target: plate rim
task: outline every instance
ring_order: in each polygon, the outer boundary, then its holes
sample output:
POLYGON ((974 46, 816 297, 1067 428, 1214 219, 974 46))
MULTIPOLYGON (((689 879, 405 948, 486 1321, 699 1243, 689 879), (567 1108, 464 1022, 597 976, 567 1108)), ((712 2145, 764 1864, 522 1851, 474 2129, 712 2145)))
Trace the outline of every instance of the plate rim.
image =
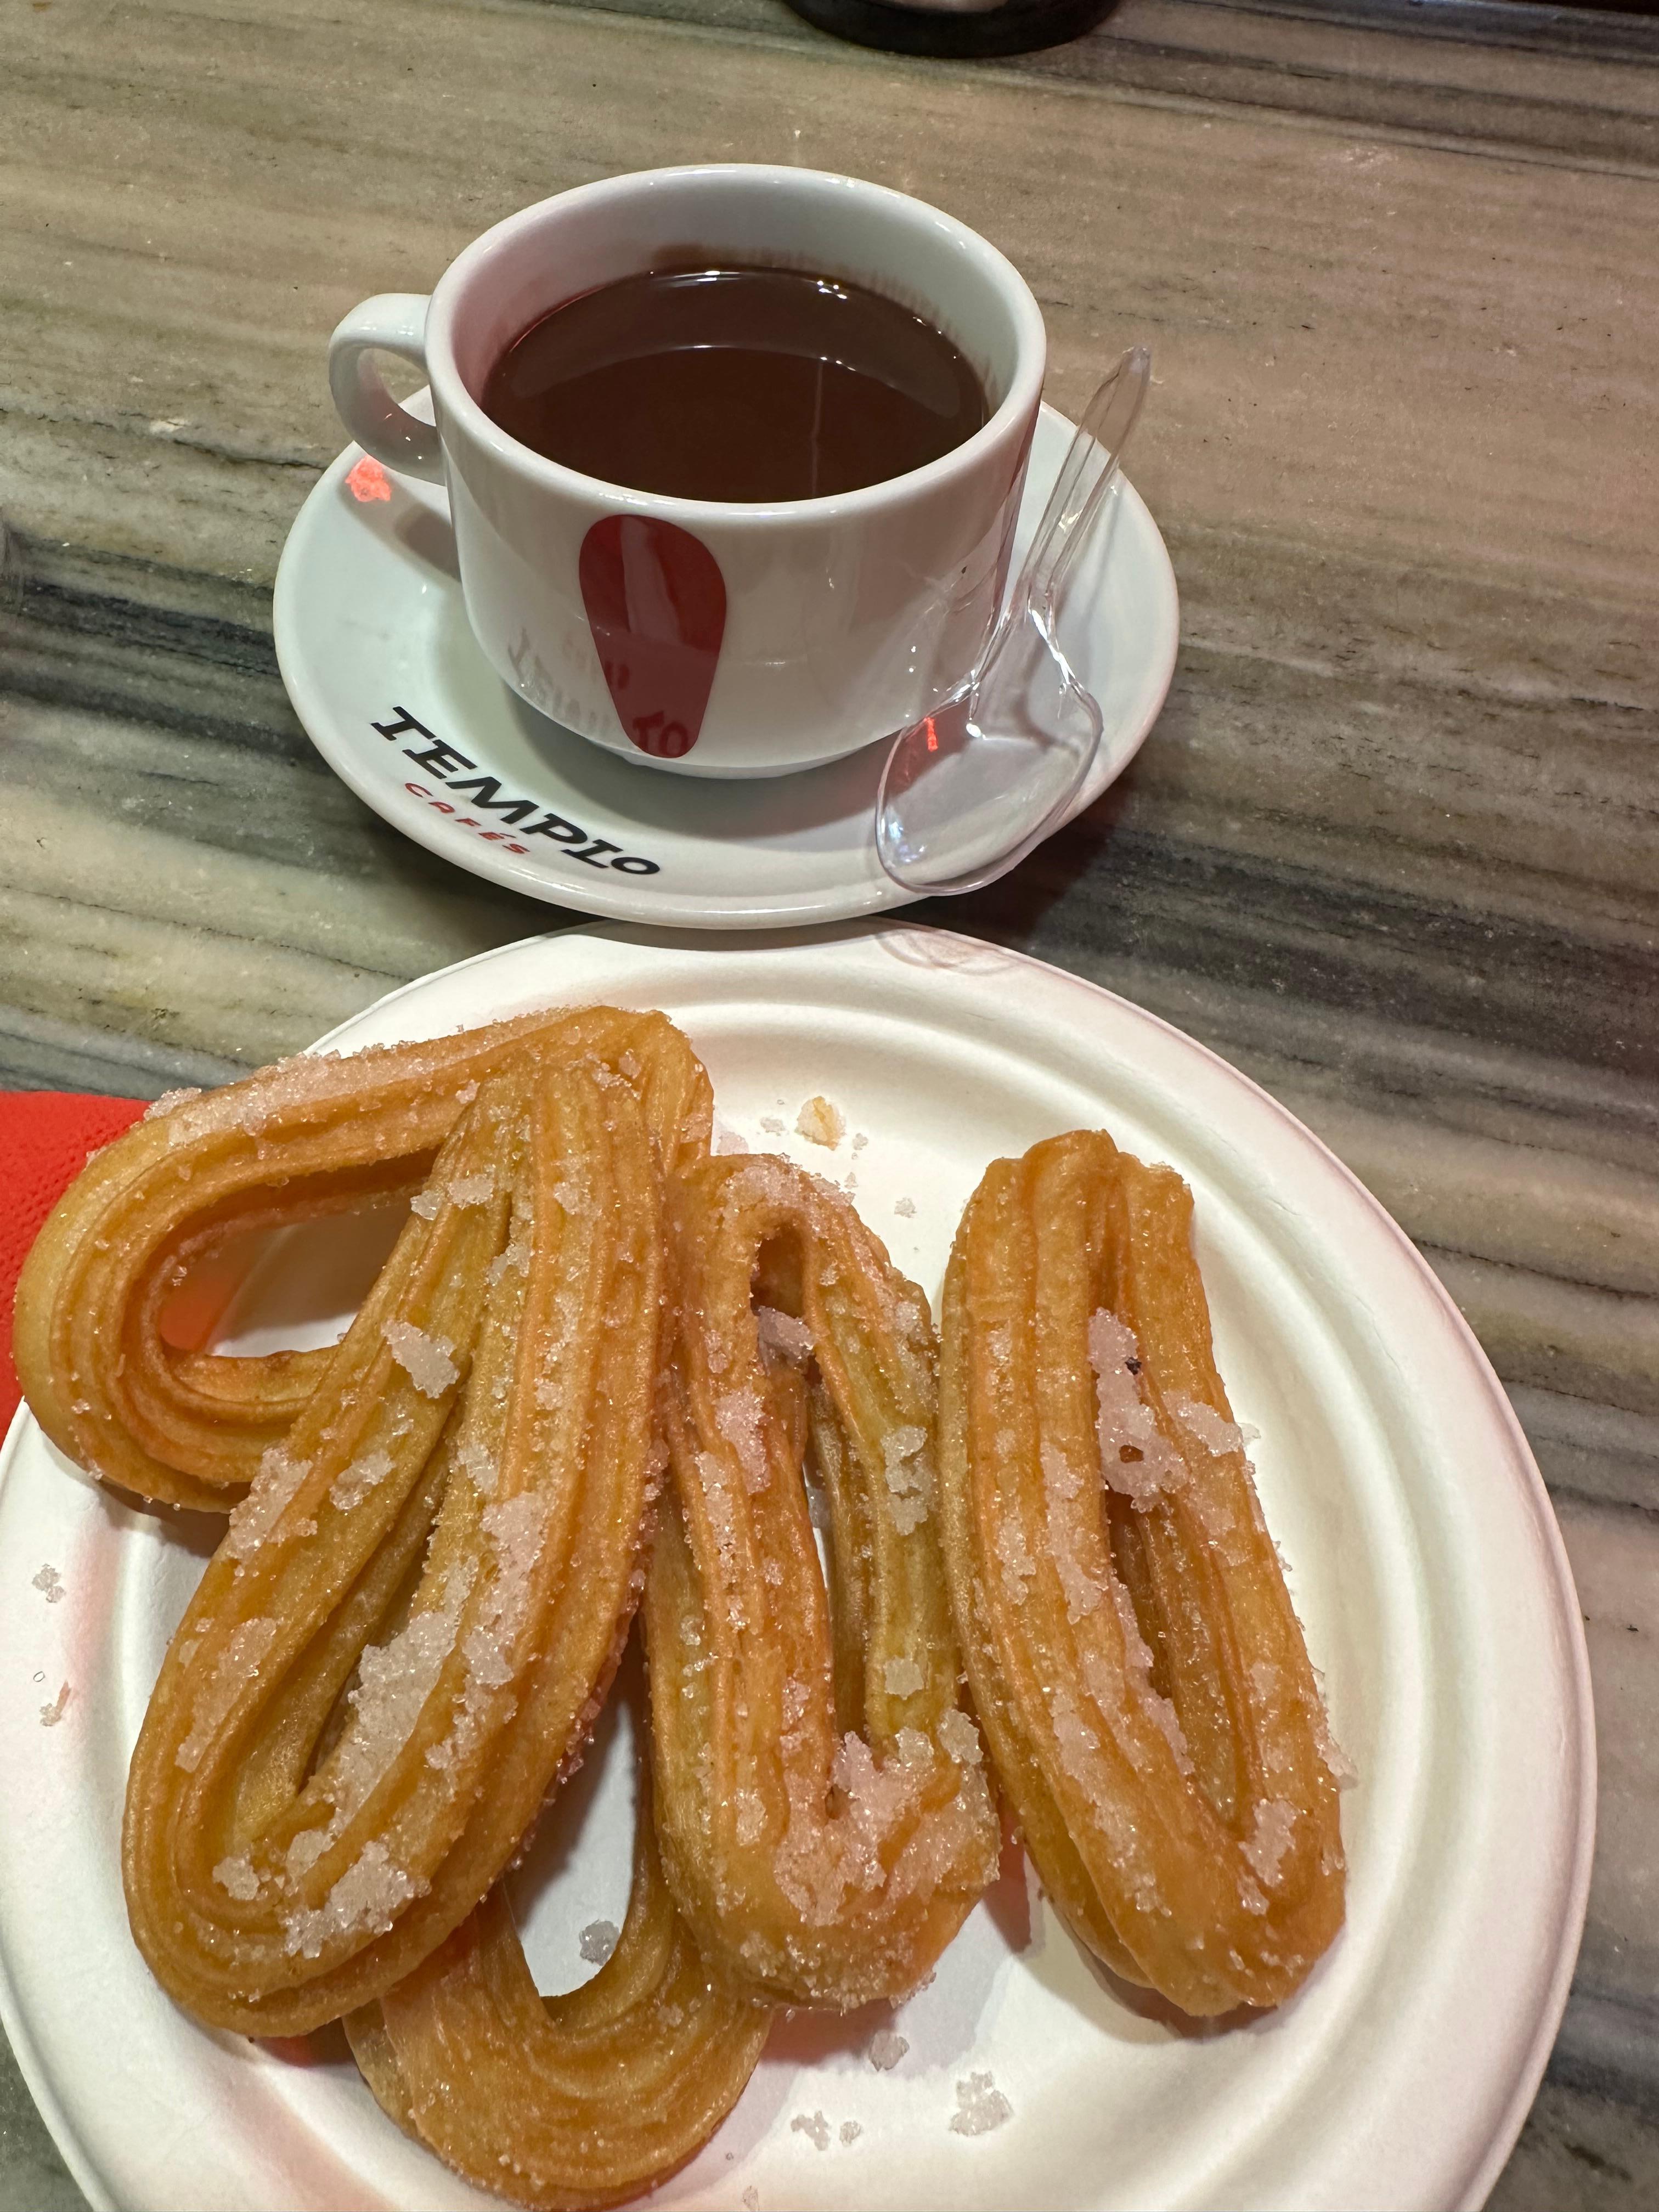
MULTIPOLYGON (((309 741, 328 768, 388 827, 465 872, 546 904, 605 920, 663 931, 691 929, 738 933, 851 922, 903 909, 925 895, 905 890, 879 872, 873 882, 795 905, 744 906, 738 896, 714 907, 694 894, 678 893, 659 906, 660 921, 630 881, 595 873, 593 883, 554 887, 496 845, 454 842, 444 835, 442 821, 415 804, 404 817, 382 781, 363 771, 357 751, 334 731, 337 716, 313 672, 298 609, 303 571, 317 534, 325 528, 337 489, 364 453, 353 442, 335 456, 304 499, 284 538, 273 587, 273 641, 283 690, 309 741)), ((1076 799, 1049 837, 1094 803, 1124 773, 1143 746, 1167 701, 1180 646, 1180 594, 1167 544, 1150 509, 1127 475, 1121 472, 1116 489, 1146 534, 1158 596, 1168 606, 1145 665, 1143 705, 1108 750, 1104 745, 1076 799)), ((1044 399, 1038 411, 1064 434, 1075 428, 1070 419, 1044 399)), ((448 507, 447 485, 436 488, 448 507)))
MULTIPOLYGON (((121 2212, 121 2208, 84 2148, 50 2081, 14 1989, 3 1945, 0 1945, 0 2025, 19 2072, 54 2147, 94 2212, 121 2212)), ((28 1428, 37 1426, 25 1401, 19 1405, 0 1444, 0 1491, 3 1489, 21 1439, 28 1428)))
MULTIPOLYGON (((740 948, 753 952, 820 948, 892 936, 915 936, 1029 967, 1051 981, 1101 1000, 1115 1018, 1145 1025, 1242 1090, 1294 1140, 1311 1149, 1381 1231, 1447 1326, 1447 1336, 1509 1445, 1509 1481, 1540 1540, 1563 1653, 1563 1711, 1575 1729, 1569 1746, 1578 1770, 1576 1802, 1562 1790, 1563 1819, 1554 1841, 1566 1868, 1559 1883, 1562 1908, 1529 2038, 1513 2062, 1511 2080, 1485 2149, 1463 2166, 1468 2179, 1450 2202, 1462 2212, 1479 2212, 1522 2131, 1544 2073, 1567 2003, 1588 1906, 1595 1830, 1598 1754, 1587 1639, 1565 1540, 1534 1454, 1500 1379, 1455 1301, 1400 1224, 1329 1146, 1279 1099, 1218 1052, 1158 1014, 1097 982, 1023 951, 925 923, 885 917, 838 926, 757 932, 740 948)), ((325 1052, 345 1032, 446 978, 580 936, 632 947, 647 957, 680 951, 705 957, 729 948, 729 940, 713 932, 665 931, 603 920, 532 935, 466 957, 395 987, 319 1037, 307 1050, 325 1052)), ((3 1945, 0 1942, 0 2017, 19 2069, 61 2156, 95 2212, 120 2212, 120 2206, 78 2137, 49 2079, 15 1991, 3 1945)), ((0 1494, 3 1492, 24 1436, 38 1426, 23 1402, 0 1442, 0 1494)))

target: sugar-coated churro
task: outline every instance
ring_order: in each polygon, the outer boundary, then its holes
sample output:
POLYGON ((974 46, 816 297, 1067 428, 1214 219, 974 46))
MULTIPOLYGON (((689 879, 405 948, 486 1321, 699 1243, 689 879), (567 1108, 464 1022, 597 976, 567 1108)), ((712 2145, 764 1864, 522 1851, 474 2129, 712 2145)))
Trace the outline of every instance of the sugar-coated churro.
POLYGON ((639 1592, 646 1511, 662 1466, 656 1407, 665 1291, 658 1167, 641 1110, 628 1083, 587 1061, 550 1070, 526 1059, 484 1080, 437 1158, 430 1219, 418 1209, 324 1378, 229 1526, 170 1648, 131 1765, 125 1835, 125 1875, 134 1934, 159 1979, 198 2017, 247 2033, 299 2033, 378 1995, 409 1972, 478 1904, 507 1861, 557 1772, 586 1741, 639 1592))
POLYGON ((727 1987, 712 1974, 680 1918, 660 1870, 647 1793, 640 1811, 629 1907, 615 1948, 595 1978, 568 1995, 545 2000, 536 1991, 506 1899, 499 1887, 411 1977, 344 2023, 358 2063, 381 2105, 408 2131, 475 2185, 544 2212, 575 2212, 616 2203, 653 2185, 692 2155, 730 2111, 752 2074, 772 2022, 772 2008, 727 1987))
POLYGON ((1341 1925, 1345 1882, 1336 1789, 1318 1688, 1212 1355, 1207 1304, 1190 1244, 1191 1196, 1177 1176, 1123 1156, 1103 1133, 1075 1133, 990 1168, 966 1210, 951 1259, 943 1310, 939 1439, 940 1517, 951 1597, 976 1705, 1029 1850, 1060 1911, 1104 1963, 1199 2014, 1278 2002, 1298 1986, 1341 1925))
POLYGON ((959 1666, 933 1517, 933 1342, 927 1304, 836 1191, 779 1159, 714 1159, 678 1178, 670 1196, 683 1304, 668 1411, 672 1481, 647 1589, 646 1610, 661 1844, 670 1885, 709 1958, 776 1998, 848 2006, 907 1991, 927 1975, 994 1869, 999 1834, 975 1727, 957 1702, 959 1666), (833 1595, 825 1593, 802 1469, 809 1451, 824 1492, 833 1595))
POLYGON ((281 1352, 254 1359, 217 1357, 170 1344, 163 1328, 167 1304, 191 1269, 233 1236, 356 1210, 374 1197, 417 1191, 441 1145, 488 1075, 526 1055, 563 1063, 594 1057, 636 1086, 668 1170, 707 1150, 712 1103, 706 1072, 665 1017, 594 1008, 529 1015, 434 1040, 345 1055, 301 1055, 214 1093, 168 1099, 94 1158, 54 1211, 21 1270, 16 1300, 15 1357, 25 1397, 51 1439, 82 1466, 141 1496, 201 1509, 227 1510, 255 1478, 264 1452, 281 1441, 328 1367, 328 1352, 281 1352))

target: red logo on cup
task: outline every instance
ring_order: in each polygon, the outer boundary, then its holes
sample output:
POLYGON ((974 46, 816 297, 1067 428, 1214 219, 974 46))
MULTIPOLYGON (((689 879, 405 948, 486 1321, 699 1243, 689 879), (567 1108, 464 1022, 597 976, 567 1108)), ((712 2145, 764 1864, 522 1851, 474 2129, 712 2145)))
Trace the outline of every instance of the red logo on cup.
POLYGON ((650 517, 614 514, 591 526, 580 549, 579 579, 589 625, 617 716, 631 743, 646 754, 671 760, 687 754, 697 741, 718 662, 726 619, 726 591, 719 563, 698 538, 673 524, 650 517))

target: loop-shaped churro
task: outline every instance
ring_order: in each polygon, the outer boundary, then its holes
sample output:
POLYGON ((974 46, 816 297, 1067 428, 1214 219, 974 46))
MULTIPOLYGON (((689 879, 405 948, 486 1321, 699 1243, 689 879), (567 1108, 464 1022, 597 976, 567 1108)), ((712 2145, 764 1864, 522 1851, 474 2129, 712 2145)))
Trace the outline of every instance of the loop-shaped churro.
POLYGON ((175 1347, 163 1334, 163 1316, 181 1281, 229 1237, 343 1212, 420 1187, 437 1151, 484 1080, 516 1058, 599 1060, 635 1085, 668 1170, 706 1154, 713 1103, 706 1073, 665 1017, 602 1008, 537 1013, 426 1042, 374 1048, 351 1056, 300 1055, 215 1093, 167 1100, 90 1161, 43 1229, 19 1279, 15 1355, 26 1399, 51 1439, 88 1469, 143 1497, 208 1510, 227 1510, 254 1477, 264 1453, 281 1441, 330 1365, 326 1351, 233 1360, 175 1347))
POLYGON ((1342 1923, 1344 1882, 1337 1787, 1321 1697, 1212 1354, 1208 1308, 1190 1243, 1191 1196, 1179 1176, 1121 1155, 1104 1133, 1077 1132, 992 1165, 964 1212, 947 1273, 941 1328, 939 1512, 951 1594, 978 1713, 1039 1874, 1077 1935, 1109 1965, 1198 2015, 1279 2002, 1298 1986, 1342 1923))
POLYGON ((537 1991, 500 1886, 413 1975, 345 2021, 355 2057, 380 2103, 403 2128, 476 2185, 544 2212, 579 2212, 621 2201, 656 2184, 696 2153, 735 2104, 757 2065, 773 2018, 772 2008, 716 1980, 697 1951, 661 1874, 647 1792, 641 1796, 629 1905, 615 1950, 593 1978, 565 1996, 544 1999, 537 1991))
POLYGON ((975 1728, 957 1703, 960 1668, 932 1514, 935 1349, 926 1303, 837 1192, 781 1159, 714 1159, 678 1180, 670 1194, 682 1306, 668 1414, 673 1501, 665 1500, 646 1599, 659 1838, 667 1879, 702 1951, 720 1967, 782 2001, 850 2006, 909 1990, 927 1975, 994 1870, 999 1834, 975 1728), (833 1604, 819 1563, 802 1462, 807 1429, 811 1458, 827 1498, 833 1604))
POLYGON ((159 1980, 198 2018, 252 2033, 301 2033, 374 1996, 408 1973, 480 1902, 507 1861, 551 1783, 585 1744, 642 1585, 645 1522, 664 1459, 656 1405, 666 1310, 666 1250, 657 1157, 642 1110, 629 1082, 594 1060, 550 1067, 523 1054, 482 1084, 448 1137, 387 1265, 316 1389, 234 1517, 167 1653, 131 1765, 123 1866, 133 1933, 159 1980))

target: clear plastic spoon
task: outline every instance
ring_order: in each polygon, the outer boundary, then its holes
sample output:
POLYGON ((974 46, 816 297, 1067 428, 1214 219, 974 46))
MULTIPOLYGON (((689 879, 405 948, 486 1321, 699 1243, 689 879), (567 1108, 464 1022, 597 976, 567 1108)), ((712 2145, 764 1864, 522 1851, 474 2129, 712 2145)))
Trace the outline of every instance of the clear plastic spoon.
POLYGON ((1103 730, 1099 704, 1067 664, 1056 639, 1055 623, 1067 575, 1110 490, 1149 383, 1151 351, 1137 344, 1117 361, 1081 417, 1024 564, 972 674, 950 699, 895 738, 876 804, 876 844, 882 867, 904 889, 921 893, 960 893, 980 887, 1012 867, 1056 824, 1089 773, 1103 730))

